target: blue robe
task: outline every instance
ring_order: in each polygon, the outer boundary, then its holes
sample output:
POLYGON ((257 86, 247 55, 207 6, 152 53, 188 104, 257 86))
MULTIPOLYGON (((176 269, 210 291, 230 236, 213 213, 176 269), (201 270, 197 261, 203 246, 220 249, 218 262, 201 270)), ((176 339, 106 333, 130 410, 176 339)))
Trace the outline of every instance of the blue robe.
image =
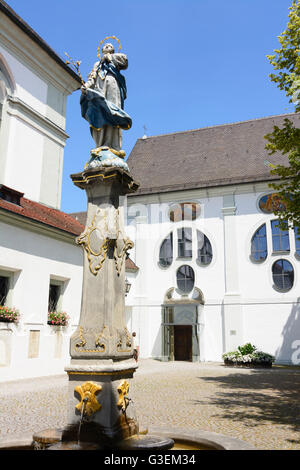
POLYGON ((87 120, 92 127, 98 130, 106 125, 115 127, 119 127, 126 130, 131 128, 132 124, 132 120, 128 114, 123 110, 124 102, 127 92, 125 79, 116 66, 111 61, 109 64, 105 63, 99 64, 99 66, 96 73, 103 75, 109 74, 113 75, 117 82, 120 90, 121 102, 122 108, 118 107, 117 105, 106 99, 103 93, 99 90, 88 88, 86 94, 82 93, 80 98, 81 112, 82 117, 87 120))

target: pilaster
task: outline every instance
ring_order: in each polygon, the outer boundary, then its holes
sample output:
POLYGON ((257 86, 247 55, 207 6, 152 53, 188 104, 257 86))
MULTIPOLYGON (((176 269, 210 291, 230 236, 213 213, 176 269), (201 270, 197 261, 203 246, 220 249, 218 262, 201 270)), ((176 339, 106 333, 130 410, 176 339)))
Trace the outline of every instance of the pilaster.
POLYGON ((243 342, 243 316, 239 288, 239 269, 237 256, 238 250, 237 251, 236 216, 236 208, 234 194, 231 194, 223 196, 223 207, 222 209, 224 225, 224 260, 225 282, 225 291, 223 303, 224 348, 226 352, 234 349, 243 342))

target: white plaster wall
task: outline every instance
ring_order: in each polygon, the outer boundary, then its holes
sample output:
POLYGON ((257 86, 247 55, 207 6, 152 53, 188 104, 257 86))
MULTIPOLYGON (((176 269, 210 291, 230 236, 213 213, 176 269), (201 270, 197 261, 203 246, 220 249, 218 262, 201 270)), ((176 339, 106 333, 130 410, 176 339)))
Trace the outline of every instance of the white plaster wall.
POLYGON ((10 367, 0 367, 0 380, 9 380, 44 375, 63 373, 68 357, 69 338, 79 320, 82 282, 82 252, 77 246, 0 222, 1 245, 0 250, 0 266, 2 270, 11 270, 15 272, 14 277, 15 283, 10 302, 11 306, 18 308, 22 317, 18 326, 9 324, 9 328, 13 328, 11 362, 10 367), (62 329, 63 337, 63 353, 60 359, 54 359, 55 336, 53 328, 47 325, 47 313, 50 276, 66 282, 66 286, 62 302, 62 310, 66 311, 71 318, 68 327, 62 329), (28 352, 29 330, 40 330, 40 349, 38 358, 28 359, 28 352))
POLYGON ((200 349, 200 361, 214 361, 218 362, 222 361, 222 355, 224 351, 223 326, 222 306, 220 305, 207 305, 203 306, 199 306, 199 321, 200 325, 199 327, 200 349))
POLYGON ((12 188, 25 193, 25 197, 36 201, 40 201, 41 182, 41 176, 43 160, 43 154, 44 136, 29 125, 15 117, 10 117, 10 130, 8 146, 6 172, 5 184, 12 188))
MULTIPOLYGON (((44 203, 52 207, 60 208, 63 153, 64 146, 67 136, 64 131, 65 127, 66 97, 68 93, 52 83, 49 78, 41 78, 40 72, 26 59, 21 60, 15 50, 8 50, 6 46, 0 44, 0 52, 3 56, 16 84, 16 88, 14 92, 13 101, 8 100, 4 108, 1 137, 1 146, 3 166, 2 171, 2 183, 15 189, 25 193, 25 197, 44 203)), ((57 64, 58 73, 62 71, 57 64)))
POLYGON ((5 58, 10 68, 16 83, 16 95, 27 104, 43 115, 46 115, 47 92, 48 88, 47 83, 40 78, 37 74, 32 72, 28 66, 26 66, 22 63, 5 48, 0 45, 0 52, 5 58))
POLYGON ((276 362, 281 363, 292 363, 292 355, 295 350, 295 341, 300 341, 300 305, 295 303, 274 303, 272 304, 264 304, 248 305, 244 307, 244 317, 245 329, 247 332, 247 339, 259 349, 276 356, 276 362))

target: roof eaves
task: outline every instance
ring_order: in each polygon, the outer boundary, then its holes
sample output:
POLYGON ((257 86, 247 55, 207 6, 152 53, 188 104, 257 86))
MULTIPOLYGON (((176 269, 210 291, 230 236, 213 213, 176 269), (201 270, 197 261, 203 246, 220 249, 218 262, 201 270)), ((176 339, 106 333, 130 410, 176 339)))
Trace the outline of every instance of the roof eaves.
POLYGON ((2 0, 0 0, 0 11, 1 11, 35 42, 50 56, 68 73, 81 85, 81 79, 58 55, 34 30, 18 15, 16 13, 7 3, 2 0))
POLYGON ((269 181, 277 180, 279 176, 263 175, 261 176, 254 176, 242 178, 231 178, 227 180, 219 180, 200 182, 189 183, 173 185, 148 188, 143 188, 138 190, 134 193, 127 195, 130 197, 147 194, 151 194, 171 192, 184 190, 191 189, 203 189, 211 187, 224 186, 229 186, 233 184, 242 184, 269 181))
POLYGON ((72 236, 77 236, 80 234, 76 231, 72 230, 64 229, 53 224, 45 222, 37 218, 24 214, 21 213, 6 207, 0 206, 0 212, 4 210, 4 213, 8 214, 15 218, 19 218, 21 222, 21 220, 25 222, 28 221, 32 223, 38 224, 42 227, 44 228, 48 228, 59 232, 62 233, 68 234, 72 236))

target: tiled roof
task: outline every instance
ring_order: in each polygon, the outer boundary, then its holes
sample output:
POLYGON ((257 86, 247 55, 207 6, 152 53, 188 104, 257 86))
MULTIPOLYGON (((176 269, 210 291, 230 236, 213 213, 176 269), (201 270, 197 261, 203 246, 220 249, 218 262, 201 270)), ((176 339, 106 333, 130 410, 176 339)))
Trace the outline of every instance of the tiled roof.
POLYGON ((69 214, 71 216, 84 226, 85 226, 86 222, 87 214, 87 212, 77 212, 69 214))
POLYGON ((135 271, 139 270, 138 266, 129 258, 127 258, 125 262, 125 267, 126 271, 135 271))
POLYGON ((289 119, 298 127, 300 123, 299 114, 288 114, 192 130, 138 139, 127 161, 131 174, 140 184, 140 188, 132 196, 140 194, 166 192, 170 191, 218 186, 275 179, 270 173, 264 162, 268 160, 276 164, 287 165, 287 157, 279 153, 269 156, 265 148, 267 142, 263 137, 268 133, 272 132, 274 125, 281 126, 285 117, 289 119))
POLYGON ((65 213, 56 209, 51 208, 42 204, 35 202, 24 197, 20 197, 20 205, 9 202, 4 199, 0 198, 0 209, 7 211, 28 219, 38 222, 75 235, 80 235, 84 229, 83 225, 68 214, 65 213))

